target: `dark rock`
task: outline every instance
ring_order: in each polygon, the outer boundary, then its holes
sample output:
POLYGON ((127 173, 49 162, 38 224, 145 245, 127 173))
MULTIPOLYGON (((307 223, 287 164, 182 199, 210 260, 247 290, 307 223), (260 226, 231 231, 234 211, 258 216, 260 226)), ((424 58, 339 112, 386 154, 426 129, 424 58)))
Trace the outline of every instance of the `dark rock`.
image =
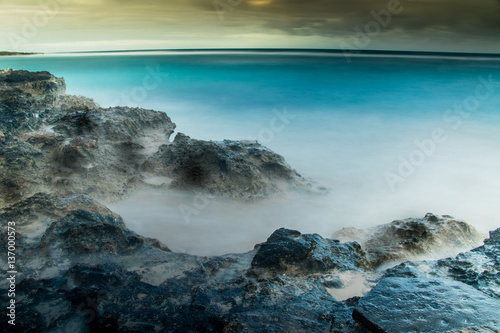
POLYGON ((500 246, 500 228, 497 229, 493 231, 490 231, 489 236, 489 238, 484 241, 485 246, 486 245, 493 246, 500 246))
POLYGON ((345 228, 335 233, 332 237, 344 241, 358 241, 367 253, 368 258, 376 267, 388 262, 395 263, 417 259, 421 256, 433 257, 444 257, 451 254, 456 254, 460 251, 472 249, 480 244, 483 236, 471 226, 465 222, 457 220, 450 216, 439 216, 429 213, 423 219, 413 219, 397 220, 390 223, 363 230, 352 228, 345 228))
POLYGON ((41 243, 42 249, 56 247, 63 249, 74 254, 102 253, 123 254, 136 250, 144 245, 144 239, 140 236, 126 229, 122 220, 115 217, 92 213, 82 210, 78 210, 68 214, 65 218, 53 223, 47 230, 42 238, 41 243))
POLYGON ((157 188, 201 191, 209 194, 245 201, 261 199, 290 190, 303 190, 316 193, 325 191, 306 180, 290 167, 282 157, 255 142, 237 141, 209 142, 191 139, 183 134, 178 134, 173 142, 168 141, 176 126, 165 113, 137 108, 119 107, 103 109, 92 100, 81 96, 64 95, 65 84, 63 79, 56 78, 47 72, 36 73, 8 70, 0 72, 0 111, 1 116, 0 131, 3 135, 0 146, 0 170, 4 176, 0 183, 0 206, 22 200, 40 191, 56 193, 71 191, 89 194, 96 198, 111 201, 122 199, 137 191, 153 187, 157 188), (148 180, 158 177, 169 180, 160 185, 148 180))
POLYGON ((47 72, 40 72, 18 71, 8 69, 6 70, 0 70, 0 113, 2 117, 0 124, 0 130, 10 137, 26 131, 36 129, 39 125, 41 121, 38 117, 40 113, 51 107, 54 102, 60 95, 64 94, 66 87, 63 79, 56 78, 47 72))
POLYGON ((471 287, 465 284, 444 279, 406 278, 384 278, 372 291, 362 298, 353 314, 354 319, 373 332, 446 332, 454 330, 462 330, 484 328, 495 330, 500 330, 500 303, 471 287))
POLYGON ((145 163, 144 169, 152 173, 173 178, 172 186, 175 188, 202 191, 209 194, 220 195, 234 199, 252 200, 259 199, 281 192, 292 189, 297 190, 313 191, 313 183, 307 181, 288 165, 283 157, 273 152, 254 141, 235 141, 225 140, 221 142, 203 141, 192 139, 179 132, 172 144, 162 146, 156 155, 145 163))
MULTIPOLYGON (((35 244, 40 241, 43 234, 48 227, 54 222, 66 216, 72 211, 80 209, 84 209, 90 212, 106 215, 119 219, 120 217, 112 212, 106 207, 96 201, 89 196, 70 193, 62 195, 52 195, 44 193, 38 193, 30 197, 13 205, 0 209, 0 219, 4 224, 8 221, 15 221, 18 233, 24 237, 25 241, 22 247, 29 247, 29 244, 35 244)), ((3 237, 0 242, 3 242, 3 237)))
POLYGON ((356 242, 341 244, 337 241, 323 238, 316 234, 307 234, 303 235, 297 231, 285 229, 279 229, 272 234, 265 243, 259 245, 258 251, 252 262, 252 268, 257 272, 264 272, 267 274, 285 274, 292 275, 311 274, 321 272, 326 272, 334 269, 343 270, 351 270, 364 269, 369 268, 363 250, 356 242))
MULTIPOLYGON (((36 322, 29 324, 33 331, 51 331, 61 327, 67 330, 132 332, 141 330, 171 332, 215 332, 219 331, 244 332, 367 332, 352 319, 353 307, 357 307, 355 319, 373 329, 366 323, 375 321, 365 307, 371 296, 352 298, 339 303, 324 287, 336 287, 325 282, 339 282, 335 274, 343 270, 362 272, 364 258, 356 248, 342 248, 343 244, 314 235, 303 235, 297 231, 281 229, 272 234, 266 243, 259 245, 256 250, 247 254, 202 258, 168 252, 148 246, 146 241, 138 248, 135 242, 130 243, 122 221, 114 217, 77 210, 54 222, 47 231, 42 243, 51 248, 53 261, 21 281, 20 296, 26 313, 31 313, 36 322), (276 253, 269 252, 271 266, 256 257, 267 242, 276 253), (329 260, 337 261, 332 272, 324 270, 329 260), (287 266, 283 268, 282 263, 274 259, 283 255, 287 266), (73 263, 67 269, 60 263, 69 261, 73 263), (50 271, 49 278, 39 279, 37 274, 47 276, 50 271), (117 252, 111 256, 104 255, 111 250, 117 252), (296 245, 300 256, 294 256, 296 245), (276 276, 281 269, 288 270, 276 276), (55 269, 62 269, 57 273, 53 273, 55 269), (289 244, 296 241, 300 244, 289 244)), ((440 306, 447 297, 462 297, 463 288, 454 289, 457 282, 441 279, 442 285, 427 283, 428 279, 414 272, 412 281, 428 300, 435 298, 434 289, 440 293, 435 297, 440 306)), ((470 296, 468 300, 450 308, 448 314, 461 313, 466 304, 476 304, 480 312, 485 299, 496 301, 469 287, 466 291, 470 296)), ((489 327, 495 329, 490 316, 487 321, 480 317, 468 327, 489 327)), ((404 284, 398 290, 383 296, 389 299, 400 292, 411 292, 411 288, 404 284)), ((405 296, 409 308, 421 304, 405 296)), ((44 254, 32 254, 33 260, 37 262, 43 261, 44 254)), ((383 299, 393 311, 405 311, 383 299)), ((384 278, 377 288, 385 290, 384 283, 390 278, 384 278)), ((454 321, 450 321, 449 328, 454 330, 454 321)), ((475 310, 466 314, 475 318, 475 310)), ((405 319, 396 315, 394 322, 405 319)), ((24 204, 33 208, 40 206, 24 204)))
POLYGON ((489 234, 494 238, 489 238, 484 241, 485 245, 460 254, 455 257, 447 258, 435 261, 410 262, 399 265, 387 271, 385 276, 394 277, 435 278, 433 277, 448 278, 465 283, 481 291, 490 296, 500 300, 500 247, 495 244, 498 233, 494 231, 489 234))

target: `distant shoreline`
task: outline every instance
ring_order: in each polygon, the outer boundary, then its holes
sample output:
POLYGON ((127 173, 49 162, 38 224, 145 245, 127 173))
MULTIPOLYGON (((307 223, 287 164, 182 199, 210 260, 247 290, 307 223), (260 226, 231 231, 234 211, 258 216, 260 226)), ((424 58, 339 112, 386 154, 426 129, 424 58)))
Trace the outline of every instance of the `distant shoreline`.
POLYGON ((301 54, 312 53, 330 55, 336 55, 353 56, 362 55, 399 56, 418 56, 424 57, 428 56, 435 57, 446 57, 461 58, 465 57, 478 58, 500 58, 500 54, 496 53, 483 53, 461 52, 448 52, 426 51, 405 51, 383 50, 362 50, 354 49, 350 50, 334 49, 279 49, 257 48, 252 49, 222 48, 220 49, 214 48, 208 49, 156 49, 134 50, 118 50, 96 51, 55 52, 51 54, 103 54, 110 53, 114 54, 121 53, 150 53, 155 52, 178 53, 197 53, 201 52, 212 53, 276 53, 280 54, 293 53, 297 53, 301 54))
POLYGON ((40 53, 30 53, 20 52, 16 52, 0 51, 0 56, 11 56, 28 55, 33 55, 42 54, 40 53))

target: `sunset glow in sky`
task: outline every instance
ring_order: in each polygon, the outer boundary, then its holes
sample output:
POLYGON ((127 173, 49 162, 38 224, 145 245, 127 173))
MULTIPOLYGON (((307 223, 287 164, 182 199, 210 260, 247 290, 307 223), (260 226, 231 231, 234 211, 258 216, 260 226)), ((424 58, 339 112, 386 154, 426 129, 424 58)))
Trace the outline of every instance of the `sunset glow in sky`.
POLYGON ((0 5, 0 50, 11 51, 59 52, 74 51, 196 48, 313 48, 336 49, 348 48, 388 50, 444 51, 500 53, 500 0, 310 0, 306 1, 292 0, 141 0, 1 0, 0 5))

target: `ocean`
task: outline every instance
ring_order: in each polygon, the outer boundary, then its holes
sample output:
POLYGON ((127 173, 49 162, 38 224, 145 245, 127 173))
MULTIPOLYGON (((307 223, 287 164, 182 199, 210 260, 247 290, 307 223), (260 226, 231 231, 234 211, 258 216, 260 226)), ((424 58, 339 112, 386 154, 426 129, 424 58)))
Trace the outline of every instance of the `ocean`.
POLYGON ((146 192, 108 206, 123 217, 129 228, 144 235, 160 239, 173 250, 202 255, 211 255, 252 250, 254 244, 264 241, 276 228, 286 227, 329 237, 334 231, 347 226, 363 228, 408 217, 422 217, 428 212, 451 215, 468 222, 483 232, 500 227, 498 204, 500 197, 500 59, 426 56, 353 56, 350 63, 341 55, 306 53, 217 52, 140 52, 132 53, 40 55, 36 56, 0 57, 0 67, 35 71, 46 70, 66 80, 68 93, 90 97, 103 106, 138 106, 166 112, 177 125, 177 130, 199 140, 257 140, 281 155, 302 175, 331 189, 326 196, 311 196, 293 193, 252 204, 245 204, 212 199, 187 221, 180 213, 179 205, 193 205, 193 197, 182 193, 146 192))

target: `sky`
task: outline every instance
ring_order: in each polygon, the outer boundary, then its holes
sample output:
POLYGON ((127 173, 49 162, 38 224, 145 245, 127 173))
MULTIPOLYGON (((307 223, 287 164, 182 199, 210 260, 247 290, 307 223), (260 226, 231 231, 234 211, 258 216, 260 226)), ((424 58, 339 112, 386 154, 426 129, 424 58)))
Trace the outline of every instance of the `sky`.
POLYGON ((0 0, 0 51, 55 52, 195 48, 301 48, 435 51, 500 53, 500 0, 250 0, 25 0, 0 0))

